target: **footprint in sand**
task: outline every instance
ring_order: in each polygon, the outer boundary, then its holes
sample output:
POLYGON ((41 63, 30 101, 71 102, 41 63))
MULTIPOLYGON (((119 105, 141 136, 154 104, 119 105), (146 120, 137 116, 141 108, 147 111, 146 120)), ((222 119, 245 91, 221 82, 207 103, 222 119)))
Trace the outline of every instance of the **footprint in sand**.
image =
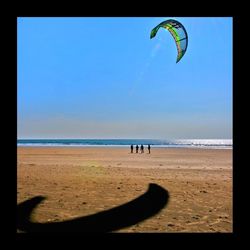
POLYGON ((166 225, 170 227, 176 226, 174 224, 170 223, 166 225))
POLYGON ((200 193, 208 193, 208 192, 204 190, 200 190, 200 193))
POLYGON ((198 216, 192 216, 192 218, 197 220, 201 217, 198 216))

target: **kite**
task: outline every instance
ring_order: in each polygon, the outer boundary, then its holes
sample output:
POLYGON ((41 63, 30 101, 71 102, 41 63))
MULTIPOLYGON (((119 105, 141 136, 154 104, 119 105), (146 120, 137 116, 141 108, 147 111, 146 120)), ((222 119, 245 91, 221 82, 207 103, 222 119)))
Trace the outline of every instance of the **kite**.
POLYGON ((178 63, 184 55, 187 49, 188 41, 188 36, 186 30, 183 25, 179 22, 175 20, 171 19, 164 21, 159 24, 154 28, 152 30, 150 35, 150 39, 151 39, 156 36, 156 35, 158 31, 161 27, 166 29, 170 32, 174 39, 176 44, 178 53, 176 63, 178 63))

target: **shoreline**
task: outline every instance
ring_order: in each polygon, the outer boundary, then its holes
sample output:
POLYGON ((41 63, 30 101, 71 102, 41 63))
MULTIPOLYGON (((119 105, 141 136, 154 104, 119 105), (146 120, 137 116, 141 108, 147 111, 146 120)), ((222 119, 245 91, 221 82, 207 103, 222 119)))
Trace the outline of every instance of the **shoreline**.
MULTIPOLYGON (((130 145, 17 145, 18 148, 26 147, 30 147, 52 148, 95 148, 130 148, 130 145)), ((151 148, 154 149, 154 148, 157 149, 204 149, 227 150, 233 150, 233 147, 221 146, 178 146, 168 146, 164 145, 162 146, 156 145, 158 146, 151 145, 151 148)), ((144 144, 144 147, 148 146, 144 144)))

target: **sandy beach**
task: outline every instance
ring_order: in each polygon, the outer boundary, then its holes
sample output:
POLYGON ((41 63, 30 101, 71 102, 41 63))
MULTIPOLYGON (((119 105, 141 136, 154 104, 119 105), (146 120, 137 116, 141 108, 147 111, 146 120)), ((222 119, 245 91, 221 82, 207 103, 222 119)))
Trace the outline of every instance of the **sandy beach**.
POLYGON ((144 154, 131 154, 129 148, 121 147, 17 147, 17 205, 37 196, 47 197, 34 210, 31 217, 34 222, 46 223, 61 222, 111 209, 126 203, 145 193, 148 189, 150 183, 155 183, 168 191, 169 197, 167 205, 156 214, 134 225, 117 230, 114 232, 232 232, 232 149, 200 149, 178 148, 152 148, 150 155, 146 149, 144 154))

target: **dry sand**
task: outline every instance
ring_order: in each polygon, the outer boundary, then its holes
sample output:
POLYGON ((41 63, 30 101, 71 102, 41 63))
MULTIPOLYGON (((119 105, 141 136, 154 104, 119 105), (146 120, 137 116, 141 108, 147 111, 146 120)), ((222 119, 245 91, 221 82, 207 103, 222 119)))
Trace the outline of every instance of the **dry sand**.
POLYGON ((39 195, 48 197, 35 210, 31 220, 38 222, 44 222, 63 221, 78 217, 92 214, 118 206, 136 198, 147 191, 149 183, 155 183, 168 190, 170 197, 167 206, 154 216, 145 220, 138 224, 116 231, 117 232, 232 232, 232 149, 190 149, 152 148, 149 155, 146 149, 144 154, 130 154, 130 148, 66 147, 18 147, 17 184, 17 204, 39 195))

